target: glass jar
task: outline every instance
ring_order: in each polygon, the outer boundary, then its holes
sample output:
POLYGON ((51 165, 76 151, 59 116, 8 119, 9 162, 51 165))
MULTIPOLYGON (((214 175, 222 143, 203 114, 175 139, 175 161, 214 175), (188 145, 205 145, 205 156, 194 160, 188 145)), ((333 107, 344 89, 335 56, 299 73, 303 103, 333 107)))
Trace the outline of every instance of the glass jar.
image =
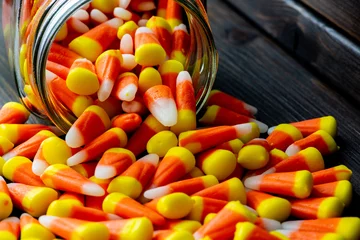
MULTIPOLYGON (((59 106, 59 104, 50 93, 46 83, 45 71, 48 53, 55 37, 58 32, 67 19, 79 9, 92 1, 89 0, 3 0, 3 15, 2 13, 4 35, 7 48, 10 66, 14 74, 19 95, 23 103, 31 112, 40 118, 49 120, 60 129, 65 132, 69 129, 72 124, 76 119, 64 106, 59 106), (26 84, 28 89, 23 90, 26 84)), ((203 107, 214 83, 218 65, 218 56, 203 2, 207 0, 175 0, 184 8, 187 18, 188 26, 190 30, 191 48, 187 57, 185 68, 192 75, 195 90, 197 113, 203 107)))

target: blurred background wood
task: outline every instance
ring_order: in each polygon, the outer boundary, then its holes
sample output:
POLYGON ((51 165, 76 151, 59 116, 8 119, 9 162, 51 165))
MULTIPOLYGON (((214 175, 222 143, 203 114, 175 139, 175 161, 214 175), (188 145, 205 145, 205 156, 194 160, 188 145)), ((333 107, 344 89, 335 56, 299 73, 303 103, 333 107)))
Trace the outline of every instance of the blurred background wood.
MULTIPOLYGON (((353 203, 345 215, 360 216, 360 210, 356 203, 360 200, 360 111, 357 105, 353 104, 349 101, 348 95, 359 93, 359 65, 357 59, 358 53, 350 51, 355 49, 355 45, 351 40, 346 40, 347 46, 339 43, 345 37, 328 27, 327 37, 320 26, 320 22, 311 30, 312 35, 305 35, 307 27, 300 38, 293 35, 299 30, 286 31, 282 28, 289 29, 297 29, 298 25, 293 20, 293 14, 302 19, 298 11, 288 9, 285 15, 281 10, 278 17, 274 18, 261 11, 265 9, 274 13, 281 8, 280 0, 266 0, 275 10, 259 6, 255 9, 256 3, 260 4, 261 0, 208 0, 208 12, 213 32, 220 57, 219 70, 214 88, 222 90, 258 107, 259 111, 256 117, 271 126, 286 122, 296 121, 328 115, 333 115, 338 121, 338 135, 335 139, 341 149, 335 154, 325 158, 327 167, 345 163, 353 172, 352 181, 355 193, 353 203), (328 73, 317 70, 329 63, 328 73), (277 31, 270 31, 277 23, 282 25, 277 31), (297 46, 294 51, 290 51, 292 44, 297 39, 297 46), (311 45, 311 36, 313 36, 315 45, 311 45), (249 3, 248 7, 241 5, 245 2, 249 3), (335 41, 333 36, 340 36, 335 41), (322 42, 325 47, 318 46, 322 42), (350 55, 354 58, 347 59, 350 55), (289 20, 291 24, 285 24, 289 20), (240 11, 236 10, 235 4, 240 11), (339 86, 342 81, 343 87, 339 86)), ((19 100, 8 65, 3 41, 0 37, 0 106, 6 102, 19 100)), ((298 26, 308 26, 304 19, 304 24, 298 26)))

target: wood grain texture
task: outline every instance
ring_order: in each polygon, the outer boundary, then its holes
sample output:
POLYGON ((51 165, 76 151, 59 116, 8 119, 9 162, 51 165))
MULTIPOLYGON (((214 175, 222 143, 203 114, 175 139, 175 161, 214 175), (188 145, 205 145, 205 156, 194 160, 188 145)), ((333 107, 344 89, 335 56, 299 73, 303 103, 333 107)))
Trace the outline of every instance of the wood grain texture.
MULTIPOLYGON (((247 23, 220 0, 210 0, 208 12, 220 57, 220 63, 215 87, 231 94, 259 108, 257 118, 271 126, 282 123, 307 119, 327 115, 333 115, 338 121, 338 134, 336 141, 340 147, 340 151, 330 157, 325 157, 327 166, 331 166, 343 163, 353 170, 352 182, 356 192, 360 195, 360 111, 353 106, 341 95, 317 79, 272 42, 247 23)), ((350 215, 354 214, 360 216, 360 208, 354 204, 351 209, 350 215)), ((359 200, 358 195, 353 201, 355 202, 359 200)))
POLYGON ((300 0, 321 14, 348 33, 359 40, 360 40, 360 5, 358 0, 342 0, 341 2, 337 0, 300 0))
POLYGON ((360 77, 360 49, 358 44, 351 41, 330 26, 326 25, 310 12, 300 3, 293 0, 253 0, 249 1, 227 0, 229 2, 268 33, 285 47, 289 51, 322 76, 324 81, 332 85, 344 94, 350 97, 360 103, 360 83, 358 80, 360 77))

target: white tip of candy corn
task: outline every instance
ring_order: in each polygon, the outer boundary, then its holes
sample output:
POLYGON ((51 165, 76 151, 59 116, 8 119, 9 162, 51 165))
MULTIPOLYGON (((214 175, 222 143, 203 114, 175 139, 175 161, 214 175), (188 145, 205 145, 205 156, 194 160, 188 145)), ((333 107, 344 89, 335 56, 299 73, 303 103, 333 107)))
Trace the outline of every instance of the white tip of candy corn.
POLYGON ((83 162, 84 162, 87 156, 87 155, 85 151, 79 151, 79 152, 75 154, 71 157, 67 159, 67 165, 70 166, 74 166, 83 162))
POLYGON ((119 92, 118 96, 120 100, 129 102, 133 100, 134 100, 136 93, 138 89, 138 87, 134 84, 130 84, 125 87, 119 92))
POLYGON ((258 212, 254 209, 250 207, 245 205, 246 208, 251 212, 257 216, 258 216, 258 212))
POLYGON ((280 233, 280 234, 285 236, 286 237, 290 237, 291 235, 294 231, 290 230, 285 230, 279 229, 274 232, 280 233))
POLYGON ((187 28, 185 24, 181 24, 177 26, 174 28, 174 31, 180 30, 185 32, 188 33, 188 32, 187 28))
POLYGON ((267 231, 271 231, 279 229, 283 228, 282 227, 282 226, 280 222, 275 220, 266 218, 262 218, 262 222, 264 227, 267 231))
POLYGON ((169 127, 174 126, 177 122, 177 109, 175 101, 171 98, 159 98, 151 105, 149 109, 150 111, 157 120, 163 125, 169 127))
POLYGON ((273 132, 276 127, 277 126, 273 126, 269 128, 267 132, 269 136, 272 132, 273 132))
POLYGON ((2 220, 2 222, 5 222, 18 223, 20 222, 20 219, 17 217, 9 217, 7 218, 2 220))
POLYGON ((247 104, 245 104, 245 109, 247 109, 251 114, 255 115, 258 111, 259 110, 255 107, 251 105, 247 104))
POLYGON ((120 7, 116 7, 113 11, 114 16, 123 20, 128 21, 132 18, 132 16, 131 12, 125 9, 120 7))
POLYGON ((156 154, 149 154, 143 157, 136 161, 139 161, 152 164, 152 165, 157 166, 159 162, 159 156, 156 154))
POLYGON ((134 102, 135 101, 129 102, 123 101, 122 104, 122 110, 127 113, 131 113, 140 111, 142 109, 143 105, 140 103, 136 101, 134 102))
POLYGON ((261 174, 262 175, 271 174, 276 172, 276 169, 273 167, 270 168, 261 174))
POLYGON ((93 196, 97 196, 97 197, 105 195, 105 191, 102 187, 95 183, 84 183, 82 187, 82 192, 84 195, 93 196))
POLYGON ((266 133, 268 129, 268 126, 265 124, 257 120, 253 119, 252 122, 255 122, 258 126, 261 134, 262 133, 266 133))
POLYGON ((85 21, 89 20, 89 15, 87 11, 82 9, 78 10, 73 14, 73 17, 81 21, 85 21))
POLYGON ((59 217, 54 216, 42 215, 44 216, 40 216, 38 220, 41 225, 47 228, 50 228, 52 224, 52 222, 59 218, 59 217))
POLYGON ((258 175, 260 176, 255 176, 247 178, 244 183, 244 186, 247 188, 255 190, 259 190, 259 187, 263 177, 262 175, 258 175))
POLYGON ((82 136, 82 134, 79 130, 79 129, 75 127, 71 127, 65 137, 65 140, 67 145, 72 148, 76 148, 80 147, 84 145, 84 140, 82 136))
POLYGON ((192 83, 192 79, 190 75, 187 71, 183 71, 179 73, 177 77, 176 83, 177 85, 186 81, 190 82, 191 83, 192 83))
POLYGON ((128 8, 129 4, 130 4, 131 0, 119 0, 119 7, 124 8, 124 9, 128 8))
POLYGON ((300 151, 302 150, 297 146, 293 144, 292 144, 286 149, 285 153, 289 156, 292 156, 296 154, 300 151))
POLYGON ((107 215, 109 220, 115 220, 124 219, 119 216, 114 214, 113 214, 108 213, 107 215))
POLYGON ((45 169, 50 165, 45 162, 41 160, 34 159, 33 162, 32 167, 32 171, 35 175, 40 176, 45 170, 45 169))
POLYGON ((103 179, 109 179, 115 176, 116 174, 116 169, 112 166, 110 166, 98 165, 95 170, 95 172, 94 174, 96 178, 103 179))
POLYGON ((140 27, 137 29, 135 34, 147 33, 154 34, 154 33, 150 28, 144 27, 140 27))
POLYGON ((145 27, 148 21, 148 19, 140 19, 138 22, 138 26, 141 27, 145 27))
POLYGON ((142 2, 137 6, 137 10, 142 12, 154 10, 156 7, 155 3, 151 1, 146 1, 148 2, 144 1, 146 2, 142 2))
POLYGON ((102 23, 107 21, 108 19, 108 17, 103 13, 99 10, 97 9, 93 9, 92 11, 91 9, 90 15, 91 19, 99 23, 102 23))
POLYGON ((130 71, 134 69, 137 65, 136 61, 135 60, 135 56, 132 54, 122 54, 123 60, 122 64, 121 66, 124 71, 130 71))
POLYGON ((241 136, 245 134, 249 134, 253 131, 252 126, 253 125, 249 123, 245 123, 243 124, 238 124, 233 126, 236 128, 236 129, 238 136, 241 136))
POLYGON ((168 186, 162 186, 160 187, 148 190, 144 192, 144 196, 149 199, 153 199, 164 196, 170 193, 170 190, 168 186))
POLYGON ((287 221, 282 223, 282 227, 283 229, 292 230, 298 230, 303 221, 304 220, 295 220, 293 221, 287 221))
POLYGON ((103 82, 102 82, 97 94, 98 96, 99 101, 103 102, 104 101, 108 99, 110 95, 114 85, 114 81, 112 81, 108 79, 104 79, 103 82))
POLYGON ((6 161, 16 156, 17 154, 14 152, 11 151, 7 153, 2 156, 2 158, 6 161))
POLYGON ((105 23, 108 25, 112 27, 117 30, 123 23, 124 21, 122 19, 116 18, 114 18, 109 20, 105 23))

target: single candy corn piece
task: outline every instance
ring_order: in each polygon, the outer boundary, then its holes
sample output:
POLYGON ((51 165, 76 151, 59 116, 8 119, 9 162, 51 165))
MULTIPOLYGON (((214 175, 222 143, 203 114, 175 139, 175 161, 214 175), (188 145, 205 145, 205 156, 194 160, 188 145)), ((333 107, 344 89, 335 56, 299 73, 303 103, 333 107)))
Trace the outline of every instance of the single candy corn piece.
POLYGON ((277 194, 284 196, 294 197, 301 199, 307 198, 311 193, 313 185, 313 180, 312 176, 310 172, 306 170, 300 170, 302 171, 290 172, 274 173, 270 174, 255 176, 247 178, 244 183, 245 187, 254 190, 277 194))
POLYGON ((46 213, 46 211, 51 202, 55 201, 58 197, 58 193, 53 189, 46 187, 40 187, 27 185, 19 183, 9 183, 8 186, 11 198, 15 207, 24 211, 28 213, 34 217, 38 217, 46 213))
POLYGON ((156 225, 162 225, 165 223, 165 219, 159 214, 153 210, 145 206, 133 199, 121 193, 111 193, 103 200, 103 211, 108 213, 112 213, 124 218, 146 217, 149 218, 152 223, 156 225))
POLYGON ((67 159, 73 155, 74 150, 69 147, 64 140, 58 137, 54 136, 55 137, 50 137, 44 140, 41 144, 33 160, 32 169, 33 173, 39 176, 43 173, 48 166, 54 164, 66 164, 67 159))
POLYGON ((151 239, 156 240, 170 240, 174 239, 189 240, 194 240, 194 238, 190 232, 182 230, 156 230, 158 231, 154 231, 153 238, 151 239))
POLYGON ((104 189, 97 184, 91 181, 80 174, 71 168, 65 165, 61 164, 55 164, 48 167, 40 177, 43 182, 44 182, 46 186, 59 190, 68 191, 81 194, 93 196, 103 196, 105 193, 104 189))
POLYGON ((19 239, 20 235, 20 228, 19 219, 16 217, 10 217, 0 221, 0 235, 2 239, 11 240, 15 240, 19 239))
POLYGON ((340 235, 346 239, 360 239, 360 218, 356 217, 343 217, 341 218, 330 218, 326 219, 306 220, 299 220, 283 222, 282 225, 283 229, 287 230, 300 231, 318 232, 327 233, 335 233, 340 235))
POLYGON ((0 156, 2 156, 8 152, 12 149, 13 149, 14 145, 13 143, 6 138, 2 136, 0 136, 0 156))
POLYGON ((122 129, 128 134, 133 132, 140 127, 141 123, 142 123, 142 119, 140 115, 136 113, 125 113, 115 116, 111 121, 111 127, 117 127, 122 129))
POLYGON ((113 12, 113 15, 116 17, 125 21, 129 21, 131 20, 135 22, 139 22, 140 18, 140 16, 134 12, 120 7, 116 7, 113 12))
POLYGON ((66 85, 71 92, 81 95, 89 95, 93 94, 97 92, 99 88, 99 80, 96 74, 95 66, 87 59, 83 58, 75 60, 73 64, 70 69, 69 73, 66 79, 66 85))
POLYGON ((290 215, 291 209, 291 205, 289 201, 283 198, 278 197, 274 196, 264 193, 256 191, 249 191, 246 193, 247 197, 247 205, 252 208, 256 210, 260 217, 272 219, 276 220, 281 222, 286 220, 290 215))
POLYGON ((57 63, 49 61, 47 61, 46 67, 46 71, 47 70, 53 73, 58 76, 62 79, 66 79, 69 73, 70 69, 71 68, 69 68, 57 63))
POLYGON ((101 102, 98 98, 96 101, 95 99, 94 104, 103 108, 108 115, 110 119, 111 119, 118 115, 123 113, 123 111, 121 105, 121 101, 120 101, 114 97, 110 96, 106 99, 107 100, 101 102))
POLYGON ((279 240, 279 238, 271 234, 265 230, 249 222, 241 222, 237 224, 236 225, 236 230, 234 236, 234 240, 279 240))
POLYGON ((4 104, 0 110, 0 124, 6 123, 11 124, 21 124, 25 123, 28 119, 30 114, 28 110, 20 103, 16 102, 9 102, 5 104, 4 104))
POLYGON ((102 210, 102 205, 103 201, 107 195, 108 195, 106 191, 110 183, 112 179, 99 179, 94 176, 93 176, 89 178, 89 180, 97 184, 104 189, 105 193, 106 192, 105 195, 99 197, 95 196, 85 196, 85 206, 88 207, 100 210, 102 210))
POLYGON ((68 68, 70 68, 75 60, 81 58, 81 56, 76 53, 72 51, 68 48, 56 43, 52 43, 48 57, 48 61, 50 61, 63 65, 68 68))
MULTIPOLYGON (((177 78, 179 73, 183 71, 184 71, 184 66, 179 62, 175 60, 167 60, 160 65, 158 69, 162 79, 162 83, 167 86, 171 89, 171 92, 174 97, 176 96, 177 78)), ((186 76, 184 77, 188 78, 190 77, 186 76)), ((191 81, 191 76, 190 79, 191 81)))
POLYGON ((83 112, 84 112, 86 108, 93 104, 93 99, 89 96, 79 95, 71 91, 66 85, 66 81, 47 71, 46 73, 47 81, 49 87, 52 93, 55 97, 55 98, 69 109, 76 117, 80 117, 83 112))
POLYGON ((177 193, 172 193, 162 197, 157 198, 145 204, 146 207, 148 207, 162 215, 164 217, 168 219, 179 219, 184 217, 188 215, 190 212, 192 208, 194 203, 192 199, 187 194, 179 192, 175 192, 177 193))
POLYGON ((122 39, 125 34, 129 34, 132 38, 133 39, 135 38, 135 34, 136 30, 140 27, 133 21, 126 21, 123 25, 118 28, 117 35, 118 39, 122 39))
POLYGON ((245 189, 243 184, 239 178, 232 178, 230 179, 218 184, 193 194, 192 196, 198 196, 212 198, 227 201, 237 201, 237 200, 244 204, 246 204, 246 196, 245 189))
POLYGON ((130 34, 125 34, 122 38, 120 44, 120 52, 123 54, 134 54, 134 44, 133 39, 130 34))
POLYGON ((80 147, 91 142, 93 140, 98 137, 110 128, 110 120, 107 114, 100 106, 93 105, 85 109, 83 113, 74 123, 71 127, 66 135, 65 140, 69 147, 75 148, 80 147), (96 126, 96 128, 93 127, 96 126))
MULTIPOLYGON (((47 130, 54 133, 56 135, 62 135, 63 133, 55 127, 51 126, 48 126, 40 124, 0 124, 0 136, 1 136, 5 137, 15 145, 18 145, 28 140, 38 133, 43 130, 47 130)), ((49 135, 49 133, 46 134, 49 135)))
POLYGON ((118 50, 107 50, 99 56, 96 60, 95 66, 97 75, 100 81, 100 87, 97 93, 98 99, 101 101, 105 101, 110 95, 114 86, 114 84, 120 74, 122 62, 123 61, 121 52, 118 50))
POLYGON ((267 125, 257 120, 245 115, 242 115, 222 107, 215 105, 213 105, 208 107, 205 113, 199 121, 201 123, 208 126, 213 126, 232 125, 246 123, 251 122, 255 122, 259 126, 260 130, 261 133, 265 133, 268 129, 267 125))
POLYGON ((191 197, 194 202, 193 206, 190 212, 186 218, 192 220, 200 222, 204 222, 206 216, 207 217, 209 214, 214 213, 218 213, 228 202, 229 201, 219 200, 211 198, 197 196, 193 196, 191 197))
POLYGON ((212 175, 216 177, 220 181, 225 179, 235 170, 236 164, 236 159, 235 155, 231 152, 227 150, 217 149, 211 149, 200 153, 197 157, 197 166, 206 174, 212 175))
POLYGON ((13 205, 7 185, 3 177, 0 176, 0 210, 1 208, 0 215, 0 221, 8 217, 9 217, 13 210, 13 205))
POLYGON ((276 148, 280 150, 285 151, 290 145, 299 140, 303 138, 301 131, 299 130, 295 127, 289 124, 278 124, 280 125, 276 126, 269 136, 265 139, 268 141, 272 148, 276 148))
POLYGON ((291 215, 298 218, 303 219, 316 219, 331 218, 340 217, 342 213, 344 208, 344 204, 336 197, 324 197, 322 198, 312 198, 304 199, 290 200, 291 206, 291 215))
POLYGON ((214 148, 217 149, 221 149, 230 151, 234 153, 234 154, 238 154, 240 150, 243 146, 244 144, 241 140, 237 139, 234 139, 218 145, 214 148))
POLYGON ((166 12, 166 19, 169 23, 170 25, 173 29, 177 26, 182 23, 182 8, 176 1, 172 0, 168 0, 168 2, 166 12))
POLYGON ((186 59, 190 49, 190 43, 191 39, 186 26, 185 24, 181 24, 175 27, 174 27, 172 35, 172 50, 170 55, 170 59, 178 61, 184 66, 186 65, 186 59))
POLYGON ((147 90, 144 94, 143 98, 146 106, 154 117, 163 125, 168 127, 173 126, 177 123, 177 109, 175 101, 173 96, 169 87, 164 85, 156 85, 147 90))
POLYGON ((196 130, 184 132, 179 135, 179 146, 184 147, 188 149, 195 154, 216 146, 223 143, 237 138, 244 142, 247 142, 252 139, 258 137, 260 133, 259 129, 255 123, 247 123, 231 126, 222 126, 196 130))
POLYGON ((179 147, 172 147, 166 154, 160 163, 156 171, 152 181, 150 185, 150 188, 160 187, 176 181, 180 179, 184 175, 190 171, 195 165, 195 157, 190 151, 185 148, 179 147))
POLYGON ((141 116, 147 116, 149 112, 142 98, 142 96, 136 95, 134 99, 135 100, 133 100, 129 102, 123 101, 121 105, 124 112, 129 113, 136 113, 140 115, 141 116))
POLYGON ((171 127, 171 131, 178 135, 182 132, 196 129, 196 102, 193 84, 190 74, 186 71, 183 71, 178 74, 176 82, 176 98, 175 98, 178 111, 178 119, 176 125, 171 127))
POLYGON ((90 162, 86 163, 81 163, 71 167, 73 169, 77 172, 79 173, 86 178, 90 178, 90 177, 94 176, 95 172, 95 171, 97 164, 96 162, 90 162))
POLYGON ((41 131, 37 133, 33 136, 24 142, 18 145, 14 148, 5 154, 4 153, 3 157, 6 161, 16 156, 21 156, 26 157, 32 159, 36 154, 42 142, 43 141, 50 137, 56 137, 56 135, 50 131, 46 130, 41 130, 41 131))
POLYGON ((352 173, 353 172, 344 165, 339 165, 334 167, 315 172, 312 173, 314 181, 314 185, 323 184, 321 183, 326 183, 343 180, 350 180, 352 173))
POLYGON ((151 222, 148 218, 144 217, 136 217, 138 218, 125 219, 106 221, 100 222, 107 227, 110 233, 110 239, 114 240, 129 239, 134 239, 151 240, 153 235, 153 226, 151 222))
POLYGON ((166 52, 169 57, 171 53, 172 43, 171 39, 172 37, 172 29, 168 22, 168 21, 161 17, 157 16, 153 16, 146 22, 146 27, 152 30, 156 36, 159 41, 160 45, 163 47, 166 52))
POLYGON ((319 150, 321 154, 325 155, 330 154, 338 150, 338 147, 335 141, 332 136, 325 131, 323 130, 319 130, 314 133, 313 133, 306 137, 297 141, 292 144, 286 149, 286 153, 290 156, 294 155, 300 151, 309 147, 313 147, 319 150))
POLYGON ((73 218, 83 220, 92 221, 92 222, 112 220, 120 219, 121 218, 117 216, 112 214, 106 213, 100 210, 88 207, 81 206, 72 204, 71 202, 67 201, 60 200, 56 200, 51 203, 48 208, 47 211, 46 215, 50 216, 54 216, 68 218, 73 218))
POLYGON ((269 161, 269 153, 267 149, 260 145, 247 145, 242 147, 238 154, 237 162, 243 167, 250 170, 254 170, 259 169, 265 166, 266 166, 269 161))
POLYGON ((192 233, 193 233, 201 227, 203 225, 199 222, 194 220, 167 220, 165 225, 161 226, 161 229, 167 229, 179 231, 186 231, 192 233))
POLYGON ((120 100, 125 101, 133 101, 135 98, 138 88, 138 79, 136 75, 130 72, 126 72, 126 73, 121 74, 116 81, 112 92, 112 96, 113 96, 120 100))
POLYGON ((20 222, 21 238, 24 239, 35 239, 52 240, 55 238, 54 234, 46 228, 39 223, 39 221, 30 215, 26 213, 23 213, 20 217, 20 222))
POLYGON ((314 172, 322 170, 326 167, 325 166, 323 158, 321 154, 317 149, 313 147, 309 147, 288 158, 284 161, 282 161, 266 171, 265 173, 282 172, 287 172, 303 170, 307 170, 311 172, 314 172))
POLYGON ((313 189, 311 195, 313 197, 328 197, 333 196, 338 198, 345 206, 349 206, 351 202, 352 198, 352 184, 347 180, 342 180, 334 182, 333 182, 316 185, 313 186, 313 189))
POLYGON ((64 201, 68 202, 73 205, 84 206, 85 198, 84 200, 84 195, 79 194, 71 192, 64 192, 59 198, 58 200, 64 201))
POLYGON ((39 219, 40 224, 42 225, 58 236, 67 239, 79 239, 88 240, 109 239, 109 231, 105 225, 101 223, 97 222, 91 222, 70 218, 65 218, 53 216, 41 216, 39 219))
POLYGON ((336 240, 344 240, 345 238, 338 234, 332 233, 313 232, 305 231, 298 231, 286 230, 278 229, 280 230, 273 231, 272 230, 271 235, 278 237, 278 239, 283 239, 288 240, 286 239, 297 240, 303 239, 322 240, 329 240, 327 239, 336 240))
POLYGON ((190 195, 209 187, 213 186, 219 183, 216 177, 212 175, 207 175, 205 176, 180 181, 171 183, 167 185, 160 187, 151 189, 144 192, 144 196, 149 199, 153 199, 165 196, 166 195, 176 192, 181 192, 190 195))
POLYGON ((150 139, 153 136, 157 133, 162 132, 160 131, 168 130, 168 128, 162 125, 153 115, 149 115, 131 137, 126 147, 128 149, 133 152, 135 156, 137 156, 146 150, 147 143, 150 139))
POLYGON ((84 146, 84 148, 75 154, 67 160, 67 166, 73 166, 85 162, 89 161, 94 160, 99 157, 107 150, 111 148, 120 147, 124 147, 127 143, 127 135, 122 129, 118 128, 112 128, 107 131, 96 138, 88 144, 84 146))
POLYGON ((107 21, 93 28, 89 31, 71 41, 69 44, 69 49, 90 60, 90 61, 95 62, 98 57, 107 49, 116 38, 118 29, 123 23, 122 19, 114 18, 107 21), (88 50, 91 49, 91 51, 88 50))
POLYGON ((29 158, 18 156, 20 157, 14 157, 8 160, 4 165, 2 170, 3 172, 4 177, 13 182, 21 183, 26 184, 33 186, 44 186, 44 184, 40 178, 39 176, 35 175, 32 171, 32 163, 29 158))
POLYGON ((256 225, 268 231, 272 231, 274 230, 281 229, 281 223, 278 221, 271 219, 258 217, 254 223, 256 225))
POLYGON ((150 88, 157 85, 161 85, 162 83, 162 79, 159 72, 155 68, 151 67, 146 67, 146 68, 142 70, 139 76, 139 91, 143 94, 150 88))
POLYGON ((217 105, 221 107, 226 108, 234 112, 244 115, 252 117, 253 115, 257 113, 257 108, 254 107, 230 95, 225 93, 218 90, 212 90, 209 96, 207 103, 208 106, 215 105, 217 105))
POLYGON ((337 132, 337 123, 336 119, 332 116, 327 116, 323 117, 311 119, 310 119, 298 122, 295 122, 289 123, 299 129, 300 131, 303 135, 305 137, 319 130, 323 130, 330 134, 333 137, 335 137, 337 132))
POLYGON ((152 30, 146 27, 139 27, 135 33, 135 61, 139 64, 143 66, 155 66, 160 64, 165 61, 166 56, 166 52, 162 46, 161 46, 159 41, 156 36, 152 30))
POLYGON ((169 131, 161 131, 150 138, 150 139, 147 143, 147 148, 146 148, 148 153, 152 153, 156 154, 160 157, 164 157, 168 151, 172 148, 177 146, 178 140, 176 136, 173 132, 169 131))
POLYGON ((134 199, 138 198, 154 175, 159 161, 159 157, 155 154, 149 154, 138 160, 134 163, 124 172, 119 176, 113 179, 110 183, 108 189, 107 187, 107 192, 111 193, 114 192, 119 192, 124 194, 134 199))
POLYGON ((231 201, 221 210, 217 214, 211 221, 205 224, 196 231, 193 235, 195 239, 202 239, 206 237, 210 239, 228 239, 233 237, 236 229, 236 224, 239 222, 255 222, 257 216, 253 213, 238 201, 231 201))
POLYGON ((159 0, 157 6, 157 10, 156 15, 160 17, 165 18, 166 16, 166 12, 168 0, 159 0))
POLYGON ((184 175, 181 179, 182 180, 190 179, 198 177, 205 176, 205 175, 202 171, 202 170, 195 166, 191 171, 184 175))
POLYGON ((108 150, 102 155, 102 156, 96 167, 95 172, 95 177, 99 178, 100 179, 109 179, 118 175, 125 171, 126 169, 136 161, 134 154, 130 151, 126 149, 122 148, 112 148, 108 150))

